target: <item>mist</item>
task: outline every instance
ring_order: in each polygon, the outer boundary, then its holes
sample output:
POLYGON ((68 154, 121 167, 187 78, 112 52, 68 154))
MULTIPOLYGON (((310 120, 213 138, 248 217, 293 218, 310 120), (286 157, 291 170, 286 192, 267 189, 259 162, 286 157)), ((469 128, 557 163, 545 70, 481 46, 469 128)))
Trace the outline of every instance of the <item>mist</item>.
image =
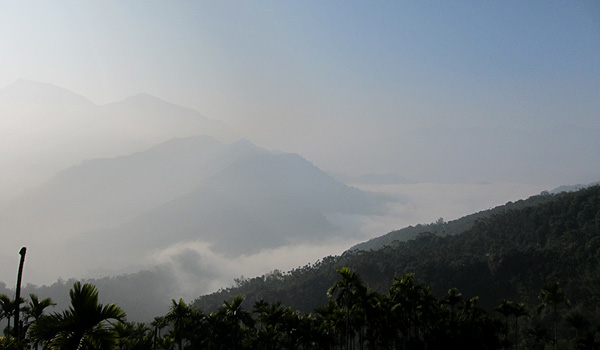
POLYGON ((297 267, 343 251, 358 243, 409 225, 452 219, 564 185, 591 183, 600 179, 600 28, 596 3, 544 3, 460 4, 443 2, 378 4, 268 1, 260 4, 134 1, 96 3, 6 4, 0 14, 2 55, 0 67, 0 232, 4 233, 0 253, 0 280, 12 289, 21 246, 28 246, 23 282, 41 294, 56 286, 55 299, 72 279, 92 279, 142 320, 167 308, 170 298, 192 298, 232 285, 236 279, 297 267), (152 291, 157 309, 148 309, 123 296, 125 285, 152 291))

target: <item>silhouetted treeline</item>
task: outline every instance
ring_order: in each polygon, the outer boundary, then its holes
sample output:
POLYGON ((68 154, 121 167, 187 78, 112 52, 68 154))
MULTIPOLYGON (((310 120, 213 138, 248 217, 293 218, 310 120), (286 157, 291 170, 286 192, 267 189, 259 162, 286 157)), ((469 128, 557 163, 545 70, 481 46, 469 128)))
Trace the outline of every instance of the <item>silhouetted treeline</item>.
MULTIPOLYGON (((538 294, 538 304, 530 305, 521 302, 502 300, 491 313, 481 306, 478 297, 465 298, 457 288, 451 288, 440 298, 435 297, 429 286, 415 282, 415 275, 407 274, 393 280, 385 294, 370 289, 356 272, 346 267, 337 270, 338 280, 327 289, 327 302, 310 313, 304 313, 285 306, 280 302, 257 301, 245 308, 242 295, 225 302, 215 311, 208 313, 182 300, 173 300, 168 313, 155 318, 151 324, 126 322, 125 312, 115 304, 102 305, 98 301, 98 292, 93 285, 75 283, 70 293, 71 305, 66 311, 45 314, 44 310, 53 304, 49 299, 40 300, 32 294, 27 304, 20 308, 23 322, 16 328, 7 326, 0 341, 0 349, 110 349, 134 350, 139 349, 311 349, 475 349, 600 349, 599 309, 584 308, 584 304, 572 305, 568 296, 557 281, 544 285, 538 294)), ((0 297, 3 317, 14 318, 16 303, 4 295, 0 297)))

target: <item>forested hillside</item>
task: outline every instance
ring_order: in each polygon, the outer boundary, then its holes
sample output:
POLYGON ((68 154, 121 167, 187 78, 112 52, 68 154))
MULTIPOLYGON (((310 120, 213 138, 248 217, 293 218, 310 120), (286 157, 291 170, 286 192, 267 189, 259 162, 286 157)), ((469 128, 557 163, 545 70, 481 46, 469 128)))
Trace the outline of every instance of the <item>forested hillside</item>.
MULTIPOLYGON (((462 233, 471 228, 478 220, 502 213, 509 210, 516 210, 545 203, 553 199, 553 197, 544 192, 542 195, 535 196, 502 205, 465 216, 458 219, 446 222, 441 218, 434 223, 426 224, 419 224, 414 226, 410 226, 390 232, 384 235, 356 245, 349 250, 376 250, 388 245, 392 244, 397 241, 405 241, 416 238, 420 233, 433 233, 439 235, 454 235, 462 233)), ((580 187, 576 187, 570 188, 566 186, 553 191, 559 191, 554 194, 566 191, 571 191, 584 188, 589 186, 583 185, 576 185, 580 187), (562 191, 557 190, 562 189, 562 191)))
POLYGON ((237 280, 237 286, 198 298, 194 304, 204 310, 213 310, 236 295, 245 295, 250 304, 257 300, 281 301, 286 305, 308 312, 327 302, 326 290, 337 280, 336 268, 348 267, 357 272, 373 290, 386 291, 395 278, 413 272, 417 281, 430 285, 435 295, 444 295, 449 288, 456 287, 466 296, 479 296, 482 305, 491 308, 503 299, 518 300, 536 306, 540 289, 545 283, 560 282, 573 304, 600 302, 600 185, 575 192, 552 195, 545 193, 529 200, 538 204, 512 208, 505 208, 490 216, 477 219, 471 227, 462 233, 454 236, 435 233, 422 233, 415 239, 405 242, 397 241, 381 249, 365 251, 359 250, 347 252, 341 256, 329 256, 313 264, 284 273, 277 271, 257 278, 237 280))

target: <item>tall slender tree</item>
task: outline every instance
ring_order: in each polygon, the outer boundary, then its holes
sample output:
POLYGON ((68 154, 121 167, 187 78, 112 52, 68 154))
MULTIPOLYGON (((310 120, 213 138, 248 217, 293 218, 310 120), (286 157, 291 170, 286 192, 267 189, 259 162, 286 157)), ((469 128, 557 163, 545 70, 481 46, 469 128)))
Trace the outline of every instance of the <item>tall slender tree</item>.
POLYGON ((354 339, 354 331, 351 322, 351 318, 353 315, 353 311, 357 311, 360 307, 360 303, 366 299, 367 289, 359 275, 346 266, 337 270, 338 274, 342 278, 331 286, 327 293, 330 298, 334 298, 335 302, 339 307, 343 308, 346 314, 345 321, 345 349, 351 349, 354 339))
POLYGON ((173 299, 172 304, 169 311, 166 316, 166 320, 170 321, 173 326, 173 336, 178 345, 179 350, 183 350, 185 336, 187 325, 191 322, 190 318, 192 317, 192 309, 181 298, 178 302, 173 299))
POLYGON ((559 312, 559 308, 562 306, 569 306, 570 304, 566 294, 562 289, 559 282, 556 281, 552 283, 544 285, 541 290, 539 295, 540 303, 538 306, 538 311, 541 311, 550 309, 553 323, 553 346, 554 350, 557 350, 557 340, 559 312))
POLYGON ((21 292, 21 286, 23 269, 25 258, 26 251, 26 247, 22 247, 19 252, 20 256, 20 260, 17 277, 16 289, 15 302, 14 323, 14 327, 13 327, 16 339, 21 339, 20 323, 19 318, 20 314, 21 292))

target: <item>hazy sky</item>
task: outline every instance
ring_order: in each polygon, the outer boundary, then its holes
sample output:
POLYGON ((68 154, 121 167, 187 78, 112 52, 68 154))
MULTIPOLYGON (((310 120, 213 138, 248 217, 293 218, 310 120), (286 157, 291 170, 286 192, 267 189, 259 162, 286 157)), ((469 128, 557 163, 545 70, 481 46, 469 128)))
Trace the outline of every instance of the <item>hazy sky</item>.
MULTIPOLYGON (((171 102, 196 109, 209 118, 226 121, 252 141, 264 147, 299 153, 325 170, 354 173, 393 172, 414 177, 441 170, 432 166, 416 172, 420 149, 408 150, 413 141, 397 142, 415 130, 473 128, 534 130, 542 128, 563 129, 567 124, 593 132, 600 129, 600 3, 596 1, 260 1, 0 1, 0 88, 20 78, 52 83, 83 95, 98 104, 113 102, 144 91, 171 102)), ((579 170, 574 162, 549 171, 558 175, 547 182, 559 184, 598 180, 597 149, 580 150, 592 154, 579 162, 587 165, 579 170)), ((494 178, 487 172, 472 180, 534 181, 535 173, 494 178)), ((425 162, 445 162, 446 155, 426 158, 428 147, 422 144, 425 162)), ((508 150, 500 158, 522 153, 522 149, 508 150)), ((547 161, 543 154, 533 153, 529 157, 547 161)), ((460 169, 451 170, 457 174, 450 179, 460 179, 460 169)), ((471 163, 479 158, 461 159, 471 163)))

